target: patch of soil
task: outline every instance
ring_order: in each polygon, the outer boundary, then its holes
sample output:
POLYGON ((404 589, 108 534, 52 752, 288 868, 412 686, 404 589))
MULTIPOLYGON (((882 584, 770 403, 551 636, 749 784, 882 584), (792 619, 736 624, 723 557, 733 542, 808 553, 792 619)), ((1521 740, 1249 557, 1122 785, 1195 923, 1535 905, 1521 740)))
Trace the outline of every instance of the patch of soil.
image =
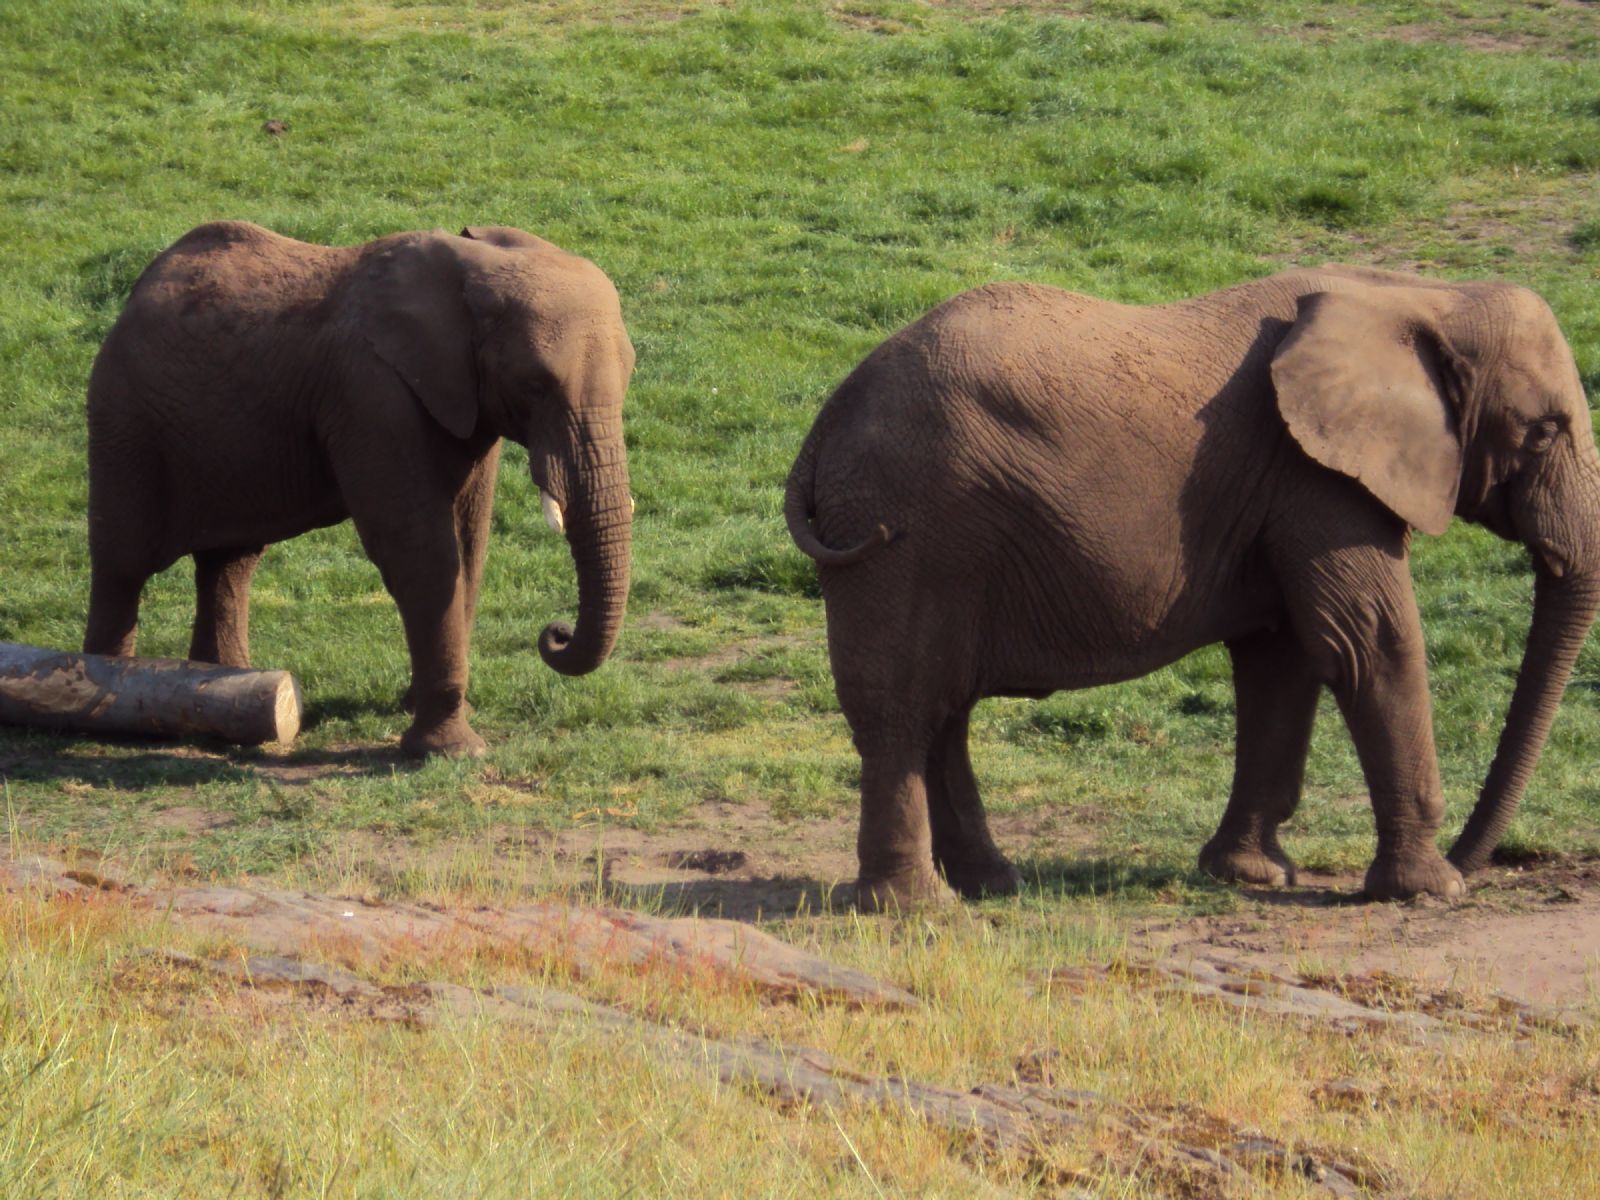
MULTIPOLYGON (((1415 1007, 1426 1011, 1430 997, 1446 996, 1493 1011, 1496 996, 1541 1009, 1576 1010, 1592 1006, 1600 996, 1600 861, 1564 858, 1515 866, 1492 866, 1472 878, 1468 897, 1455 904, 1423 899, 1406 904, 1349 903, 1361 883, 1357 877, 1304 876, 1293 890, 1246 889, 1250 902, 1245 912, 1142 925, 1131 935, 1134 950, 1169 964, 1198 959, 1271 974, 1294 973, 1348 981, 1402 976, 1411 982, 1415 1007)), ((1403 1000, 1402 989, 1389 988, 1392 998, 1403 1000)))
POLYGON ((681 631, 691 627, 677 616, 658 610, 652 610, 631 621, 633 628, 651 631, 681 631))
MULTIPOLYGON (((671 670, 704 673, 721 683, 737 688, 749 694, 770 700, 784 700, 799 691, 799 683, 783 675, 744 678, 730 672, 740 663, 767 650, 782 649, 798 645, 802 640, 792 635, 775 635, 729 641, 704 654, 673 657, 663 660, 660 665, 671 670)), ((658 628, 673 628, 667 624, 658 628)))
POLYGON ((229 827, 237 822, 232 814, 191 806, 175 805, 148 813, 145 819, 157 826, 185 833, 201 833, 229 827))
POLYGON ((718 875, 744 866, 748 857, 743 851, 706 849, 706 850, 670 852, 664 856, 664 865, 674 869, 702 871, 710 875, 718 875))
POLYGON ((1540 257, 1570 258, 1580 252, 1573 239, 1575 231, 1593 215, 1593 198, 1600 178, 1591 173, 1569 175, 1556 178, 1525 176, 1506 180, 1506 189, 1490 198, 1457 199, 1437 220, 1400 222, 1386 230, 1325 230, 1292 241, 1286 253, 1274 257, 1287 264, 1327 261, 1419 272, 1443 269, 1480 268, 1484 254, 1511 270, 1517 263, 1540 257))

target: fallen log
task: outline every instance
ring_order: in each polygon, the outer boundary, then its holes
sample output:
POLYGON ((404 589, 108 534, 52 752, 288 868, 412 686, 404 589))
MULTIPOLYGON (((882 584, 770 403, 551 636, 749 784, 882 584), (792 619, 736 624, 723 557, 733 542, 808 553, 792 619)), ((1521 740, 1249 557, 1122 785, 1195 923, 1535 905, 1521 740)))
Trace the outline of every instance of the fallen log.
POLYGON ((293 740, 300 728, 302 704, 299 685, 289 672, 231 668, 176 659, 107 656, 61 652, 13 643, 0 643, 0 723, 86 733, 169 737, 206 736, 244 745, 293 740))

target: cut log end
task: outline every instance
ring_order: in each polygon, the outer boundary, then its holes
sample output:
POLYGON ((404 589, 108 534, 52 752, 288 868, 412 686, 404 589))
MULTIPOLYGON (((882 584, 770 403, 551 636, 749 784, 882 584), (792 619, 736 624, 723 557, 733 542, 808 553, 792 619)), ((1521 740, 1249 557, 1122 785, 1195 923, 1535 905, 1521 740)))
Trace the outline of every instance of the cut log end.
POLYGON ((277 689, 275 704, 272 737, 265 740, 286 743, 293 741, 301 727, 303 704, 303 696, 297 680, 289 672, 283 671, 277 689))

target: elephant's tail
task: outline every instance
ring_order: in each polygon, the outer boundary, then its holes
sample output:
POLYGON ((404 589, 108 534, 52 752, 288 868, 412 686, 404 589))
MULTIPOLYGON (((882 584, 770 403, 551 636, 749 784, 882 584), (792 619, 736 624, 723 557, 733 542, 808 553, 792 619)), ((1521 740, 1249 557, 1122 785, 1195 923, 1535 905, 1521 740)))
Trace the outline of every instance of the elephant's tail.
POLYGON ((883 524, 879 524, 871 535, 855 546, 840 550, 826 546, 818 537, 811 524, 813 505, 813 481, 815 458, 815 434, 807 439, 787 479, 784 511, 789 533, 797 547, 821 566, 842 567, 861 562, 895 539, 896 534, 883 524))

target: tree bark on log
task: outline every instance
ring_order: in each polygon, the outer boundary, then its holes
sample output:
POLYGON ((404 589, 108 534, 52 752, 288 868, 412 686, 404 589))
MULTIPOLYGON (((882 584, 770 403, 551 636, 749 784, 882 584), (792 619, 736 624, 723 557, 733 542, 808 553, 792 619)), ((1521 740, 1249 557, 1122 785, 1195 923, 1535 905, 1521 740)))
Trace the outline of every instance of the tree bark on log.
POLYGON ((289 672, 231 668, 182 660, 66 653, 17 644, 0 643, 0 723, 87 733, 170 737, 209 736, 244 745, 293 740, 300 728, 302 701, 298 684, 289 672))

